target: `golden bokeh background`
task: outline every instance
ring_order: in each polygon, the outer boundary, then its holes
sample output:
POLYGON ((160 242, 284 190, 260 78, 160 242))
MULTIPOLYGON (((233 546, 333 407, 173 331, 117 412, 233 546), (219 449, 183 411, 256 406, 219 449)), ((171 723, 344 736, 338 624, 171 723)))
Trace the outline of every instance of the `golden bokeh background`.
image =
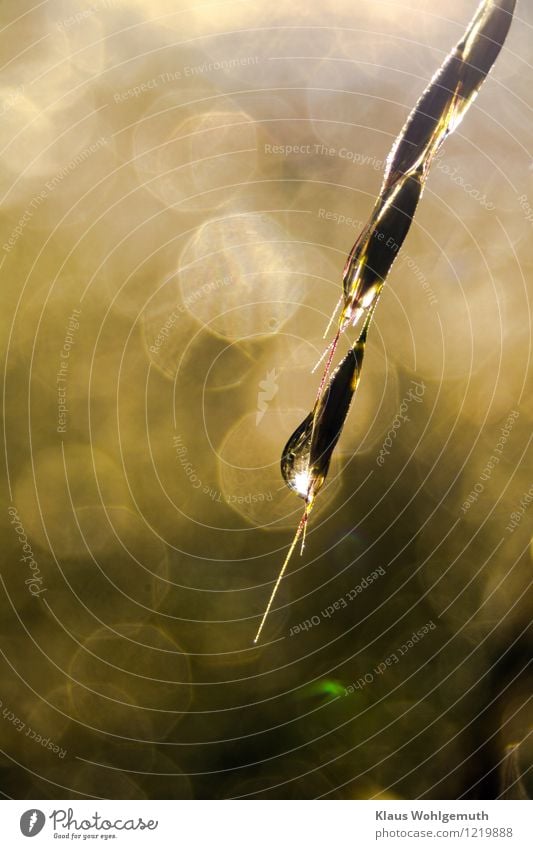
POLYGON ((255 0, 182 4, 177 0, 50 0, 35 5, 5 0, 0 9, 2 153, 0 157, 4 466, 0 638, 0 793, 12 798, 515 798, 531 793, 531 523, 533 518, 530 282, 533 264, 531 4, 520 0, 508 42, 479 97, 435 164, 413 226, 377 309, 359 389, 328 480, 312 518, 304 556, 294 560, 258 647, 251 642, 302 508, 278 472, 281 449, 313 401, 318 380, 310 372, 323 348, 322 335, 339 296, 344 261, 379 191, 384 161, 411 108, 475 11, 476 0, 398 0, 261 3, 255 0))

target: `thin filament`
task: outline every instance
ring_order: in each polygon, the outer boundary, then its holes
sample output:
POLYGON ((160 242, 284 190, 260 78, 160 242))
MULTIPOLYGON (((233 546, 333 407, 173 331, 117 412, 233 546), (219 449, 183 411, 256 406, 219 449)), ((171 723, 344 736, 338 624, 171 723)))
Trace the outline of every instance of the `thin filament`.
POLYGON ((329 373, 339 340, 341 331, 339 327, 334 338, 330 344, 326 349, 324 353, 313 369, 312 374, 315 371, 323 360, 329 350, 329 354, 319 387, 317 394, 317 399, 320 398, 329 373))
POLYGON ((306 506, 305 510, 283 564, 272 592, 268 603, 263 615, 259 628, 253 642, 255 645, 258 641, 274 600, 282 579, 292 555, 300 538, 304 533, 309 511, 309 505, 306 506))
POLYGON ((344 300, 344 296, 341 295, 335 308, 330 318, 327 326, 325 331, 323 335, 324 340, 328 335, 332 324, 336 315, 344 300))

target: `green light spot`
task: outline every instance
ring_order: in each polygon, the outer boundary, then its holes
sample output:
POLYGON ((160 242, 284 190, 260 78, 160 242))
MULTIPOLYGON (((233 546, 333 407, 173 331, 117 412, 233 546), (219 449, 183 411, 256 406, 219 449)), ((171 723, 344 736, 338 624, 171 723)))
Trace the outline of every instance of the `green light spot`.
POLYGON ((345 687, 340 683, 332 679, 317 682, 306 688, 306 695, 311 696, 319 696, 331 698, 337 698, 345 695, 345 687))

